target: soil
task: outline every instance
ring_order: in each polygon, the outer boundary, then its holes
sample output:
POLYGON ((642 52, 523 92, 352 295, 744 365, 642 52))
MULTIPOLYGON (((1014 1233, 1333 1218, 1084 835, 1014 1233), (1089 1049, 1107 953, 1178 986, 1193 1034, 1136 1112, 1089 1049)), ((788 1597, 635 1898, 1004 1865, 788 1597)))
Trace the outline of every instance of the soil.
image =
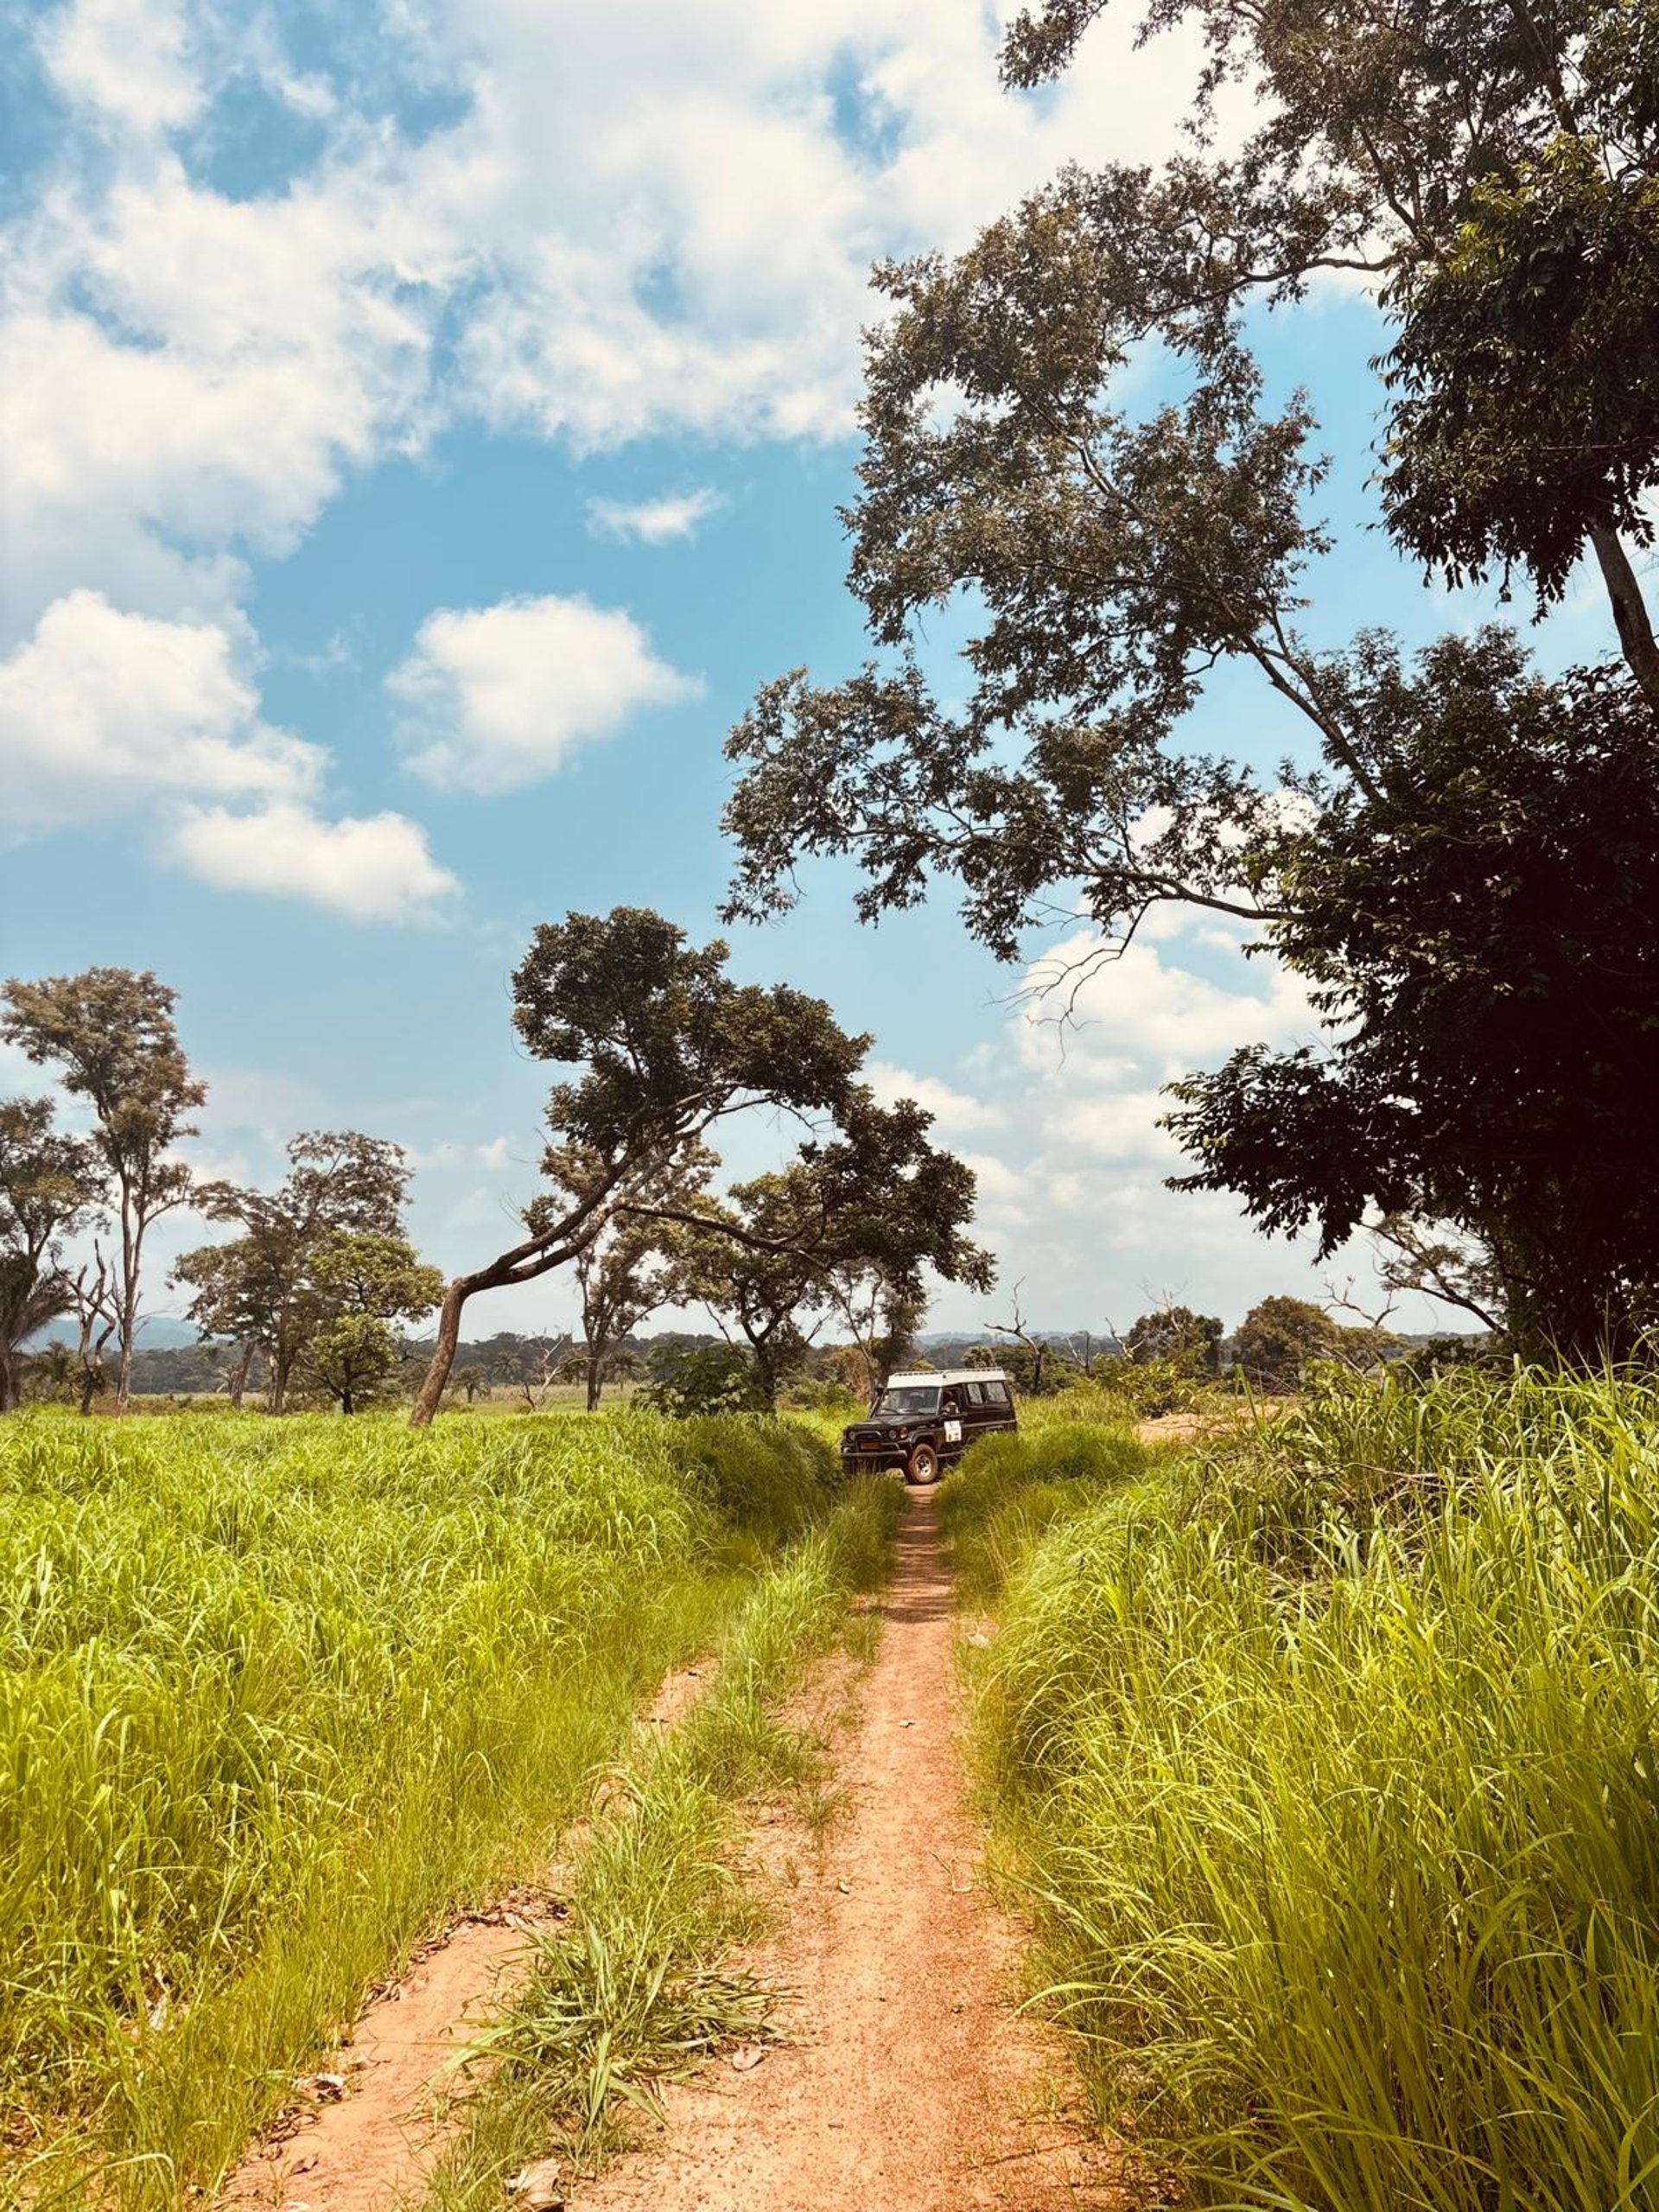
MULTIPOLYGON (((558 1917, 559 1868, 552 1868, 543 1888, 514 1893, 486 1912, 464 1917, 419 1952, 401 1980, 371 1995, 347 2042, 320 2072, 297 2085, 298 2098, 228 2183, 219 2202, 223 2212, 385 2212, 406 2201, 433 2171, 449 2131, 442 2118, 448 2064, 485 2021, 498 1991, 519 1973, 530 1931, 558 1917)), ((675 1725, 713 1677, 711 1661, 666 1675, 640 1725, 655 1735, 675 1725)))
POLYGON ((1067 2107, 1064 2056, 1038 2025, 1017 2013, 1019 1933, 987 1896, 980 1874, 983 1840, 963 1798, 950 1592, 931 1491, 911 1493, 892 1587, 880 1607, 885 1633, 863 1692, 862 1715, 839 1766, 853 1806, 822 1853, 795 1865, 784 1934, 747 1964, 792 1995, 782 2024, 789 2039, 745 2071, 721 2063, 667 2097, 670 2126, 658 2148, 632 2153, 602 2177, 572 2190, 569 2212, 822 2212, 825 2205, 868 2205, 889 2212, 969 2212, 997 2207, 1038 2212, 1129 2206, 1120 2162, 1067 2107))

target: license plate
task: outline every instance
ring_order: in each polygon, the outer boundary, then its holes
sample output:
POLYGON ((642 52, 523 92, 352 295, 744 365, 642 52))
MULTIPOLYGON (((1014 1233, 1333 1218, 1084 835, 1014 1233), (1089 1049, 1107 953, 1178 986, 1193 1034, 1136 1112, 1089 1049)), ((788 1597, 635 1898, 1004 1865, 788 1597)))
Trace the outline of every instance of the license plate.
POLYGON ((874 1452, 880 1448, 876 1440, 866 1439, 859 1440, 857 1447, 860 1451, 874 1452))

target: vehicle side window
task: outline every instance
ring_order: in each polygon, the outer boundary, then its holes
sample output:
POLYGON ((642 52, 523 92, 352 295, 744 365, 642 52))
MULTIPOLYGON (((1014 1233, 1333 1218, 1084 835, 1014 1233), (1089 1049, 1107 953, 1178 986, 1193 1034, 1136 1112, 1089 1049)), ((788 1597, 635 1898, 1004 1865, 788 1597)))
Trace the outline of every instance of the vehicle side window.
POLYGON ((988 1402, 1000 1408, 1007 1409, 1010 1402, 1007 1384, 1000 1381, 993 1381, 983 1385, 988 1402))
POLYGON ((983 1385, 977 1382, 968 1382, 962 1386, 963 1393, 968 1405, 971 1407, 978 1407, 986 1402, 983 1385))

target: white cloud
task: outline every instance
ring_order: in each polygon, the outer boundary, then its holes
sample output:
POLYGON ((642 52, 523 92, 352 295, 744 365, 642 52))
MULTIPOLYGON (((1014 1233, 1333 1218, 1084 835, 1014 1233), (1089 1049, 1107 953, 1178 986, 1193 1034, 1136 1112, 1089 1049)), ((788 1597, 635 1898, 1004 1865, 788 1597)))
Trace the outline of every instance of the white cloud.
POLYGON ((245 664, 255 657, 246 626, 164 620, 117 609, 99 594, 81 590, 53 602, 30 637, 0 664, 0 750, 8 778, 5 832, 13 837, 137 814, 159 823, 162 851, 202 880, 220 887, 291 893, 355 918, 404 919, 424 914, 459 887, 429 854, 424 831, 400 814, 329 821, 316 807, 329 757, 326 750, 265 723, 245 664))
POLYGON ((594 535, 615 538, 631 538, 652 545, 694 537, 702 522, 725 505, 722 496, 709 487, 703 487, 684 493, 663 495, 632 503, 597 498, 588 502, 588 527, 594 535))
POLYGON ((283 54, 281 11, 205 0, 67 0, 47 14, 35 42, 72 118, 29 205, 0 230, 0 370, 10 414, 9 550, 0 594, 24 628, 54 596, 86 584, 156 614, 232 604, 249 556, 288 550, 346 479, 461 415, 594 446, 677 429, 741 438, 839 435, 850 429, 873 259, 957 244, 1068 158, 1160 154, 1199 59, 1197 35, 1183 28, 1137 54, 1128 19, 1098 26, 1066 82, 1042 98, 1009 98, 997 85, 993 15, 952 0, 841 0, 818 10, 757 0, 618 0, 599 10, 567 0, 418 0, 363 37, 344 32, 335 73, 283 54), (237 196, 209 186, 195 159, 215 138, 223 93, 254 81, 317 134, 295 172, 237 196), (455 102, 454 120, 401 128, 398 99, 410 90, 455 102))
POLYGON ((639 709, 698 697, 703 687, 657 657, 644 630, 624 610, 597 608, 583 597, 510 600, 482 609, 439 609, 422 625, 413 652, 386 680, 404 711, 398 735, 410 769, 439 788, 497 793, 524 787, 554 772, 579 744, 610 735, 639 709))
POLYGON ((7 767, 6 813, 14 833, 119 814, 168 793, 258 801, 304 799, 316 791, 326 757, 321 750, 260 721, 257 693, 241 667, 250 640, 211 622, 169 622, 118 610, 97 593, 80 589, 52 604, 30 637, 0 664, 0 746, 7 767))
MULTIPOLYGON (((1072 970, 1071 1020, 1060 1023, 1052 999, 1016 1014, 1007 1051, 981 1055, 975 1070, 1003 1125, 966 1157, 979 1178, 981 1231, 998 1253, 1004 1288, 1023 1280, 1022 1306, 1037 1325, 1123 1326, 1167 1289, 1233 1321, 1269 1289, 1321 1295, 1310 1240, 1266 1242, 1243 1221, 1238 1201, 1225 1194, 1171 1192, 1163 1181, 1187 1164, 1173 1135, 1157 1126, 1171 1105, 1161 1087, 1179 1073, 1217 1065, 1235 1048, 1257 1040, 1281 1047, 1319 1034, 1319 1025, 1299 981, 1266 957, 1246 963, 1239 948, 1244 933, 1190 918, 1138 938, 1118 959, 1098 960, 1099 938, 1080 929, 1026 972, 1027 995, 1062 970, 1072 970)), ((941 1315, 971 1326, 979 1306, 948 1291, 940 1300, 941 1315)))
POLYGON ((252 814, 235 814, 221 808, 188 808, 173 827, 167 843, 170 855, 200 880, 216 887, 295 896, 357 920, 402 921, 423 918, 460 888, 455 878, 432 858, 424 830, 404 816, 387 811, 370 817, 327 821, 301 804, 276 804, 252 814))
POLYGON ((65 98, 143 133, 176 128, 194 119, 202 103, 202 89, 188 60, 183 10, 167 0, 78 0, 47 20, 38 35, 41 58, 49 77, 65 98))
POLYGON ((940 1134, 962 1134, 1001 1127, 1007 1120, 1006 1110, 996 1103, 975 1097, 936 1077, 920 1075, 887 1063, 872 1062, 864 1073, 879 1103, 890 1107, 902 1098, 911 1098, 931 1114, 940 1134))

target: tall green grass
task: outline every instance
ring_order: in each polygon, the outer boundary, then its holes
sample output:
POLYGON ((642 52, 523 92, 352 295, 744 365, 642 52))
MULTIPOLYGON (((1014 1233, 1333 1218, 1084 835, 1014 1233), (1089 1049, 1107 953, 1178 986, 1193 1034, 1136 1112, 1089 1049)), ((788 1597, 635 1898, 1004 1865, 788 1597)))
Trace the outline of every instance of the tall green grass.
POLYGON ((208 1418, 86 1424, 44 1414, 0 1423, 0 2107, 12 2156, 0 2186, 24 2202, 170 2209, 213 2180, 283 2097, 293 2074, 444 1913, 533 1872, 657 1674, 712 1641, 760 1562, 822 1518, 839 1487, 830 1455, 788 1423, 740 1421, 674 1423, 631 1415, 442 1426, 417 1436, 388 1422, 208 1418))
POLYGON ((1426 1387, 1337 1386, 1281 1423, 1175 1465, 1137 1470, 1132 1452, 1072 1477, 1059 1511, 1040 1448, 998 1468, 976 1455, 943 1494, 963 1554, 987 1586, 1005 1583, 1001 1630, 981 1662, 981 1744, 1007 1847, 1035 1905, 1052 2001, 1079 2031, 1104 2119, 1127 2114, 1176 2162, 1198 2201, 1314 2212, 1635 2212, 1659 2202, 1659 1395, 1641 1378, 1523 1376, 1426 1387))

